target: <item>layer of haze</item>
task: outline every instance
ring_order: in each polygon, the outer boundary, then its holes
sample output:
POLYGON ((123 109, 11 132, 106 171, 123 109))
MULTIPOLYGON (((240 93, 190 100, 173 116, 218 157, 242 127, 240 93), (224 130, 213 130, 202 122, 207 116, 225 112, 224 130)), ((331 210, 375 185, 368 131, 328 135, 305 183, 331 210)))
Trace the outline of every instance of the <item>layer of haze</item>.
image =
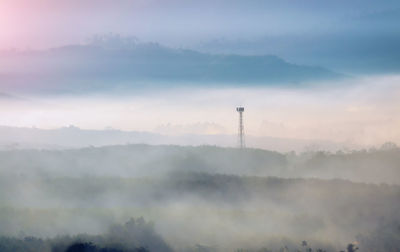
MULTIPOLYGON (((150 250, 163 252, 232 251, 243 248, 255 251, 263 247, 277 251, 302 251, 301 241, 307 240, 313 248, 321 247, 330 252, 342 250, 349 242, 358 241, 361 251, 397 251, 400 246, 399 158, 400 132, 400 36, 398 31, 400 4, 399 0, 309 1, 274 0, 261 1, 217 0, 196 1, 192 0, 86 0, 0 0, 0 250, 14 240, 19 246, 36 240, 30 236, 46 238, 79 233, 95 234, 104 233, 113 224, 142 216, 155 223, 154 230, 161 236, 131 228, 121 229, 119 242, 123 245, 143 246, 165 240, 164 248, 150 250), (245 106, 244 118, 247 147, 267 146, 268 150, 232 148, 238 124, 237 106, 245 106), (323 141, 339 147, 337 152, 311 151, 300 153, 288 152, 304 141, 323 141), (214 143, 219 146, 188 146, 214 143), (152 145, 137 144, 143 139, 152 145), (268 145, 256 144, 266 140, 268 145)), ((66 245, 78 239, 65 236, 57 239, 66 245)), ((147 228, 143 221, 138 221, 140 228, 147 228)))
POLYGON ((192 134, 237 134, 237 114, 234 107, 241 105, 245 107, 245 134, 256 136, 267 136, 296 139, 327 140, 338 143, 343 143, 349 147, 360 146, 367 147, 373 145, 378 146, 388 141, 400 143, 399 129, 400 125, 399 101, 400 89, 398 76, 383 76, 378 77, 353 78, 349 80, 314 84, 301 88, 258 87, 238 88, 200 88, 200 87, 151 90, 126 93, 101 93, 69 96, 65 95, 21 96, 4 96, 0 101, 0 125, 52 129, 72 125, 85 129, 100 129, 111 128, 123 130, 146 131, 169 135, 192 134))
MULTIPOLYGON (((301 240, 307 240, 313 248, 322 247, 328 251, 337 251, 349 242, 358 241, 363 251, 388 251, 380 249, 388 246, 399 247, 398 230, 400 204, 399 169, 400 149, 392 145, 378 150, 329 153, 284 154, 256 149, 225 148, 208 146, 194 147, 133 145, 98 147, 68 150, 14 150, 0 151, 0 235, 23 237, 27 236, 48 237, 82 233, 93 234, 104 233, 112 224, 124 222, 132 217, 142 216, 155 222, 155 228, 173 250, 179 252, 199 251, 191 248, 197 244, 209 247, 200 251, 233 251, 238 248, 257 249, 264 247, 278 251, 279 247, 288 246, 291 252, 300 247, 301 240)), ((153 241, 154 237, 135 232, 120 232, 121 237, 133 237, 135 241, 153 241)), ((78 238, 59 237, 57 242, 71 242, 78 238)), ((129 242, 122 239, 122 246, 129 242)), ((145 245, 137 242, 136 246, 145 245)), ((154 249, 150 251, 166 251, 154 249)))

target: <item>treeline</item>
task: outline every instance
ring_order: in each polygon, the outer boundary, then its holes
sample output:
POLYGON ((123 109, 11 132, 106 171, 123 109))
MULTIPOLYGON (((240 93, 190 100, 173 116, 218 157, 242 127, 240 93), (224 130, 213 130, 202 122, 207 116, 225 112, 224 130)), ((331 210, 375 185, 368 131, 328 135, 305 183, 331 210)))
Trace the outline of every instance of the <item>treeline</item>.
POLYGON ((40 174, 36 177, 16 176, 0 176, 0 198, 2 205, 17 203, 18 199, 30 192, 25 190, 26 187, 33 187, 37 200, 44 199, 49 205, 59 200, 64 200, 73 205, 85 206, 85 204, 101 207, 110 198, 117 204, 134 206, 138 204, 158 204, 195 197, 199 200, 205 200, 211 204, 221 202, 234 206, 238 206, 242 203, 250 203, 260 200, 267 203, 271 202, 294 206, 302 201, 313 202, 314 206, 328 204, 334 209, 336 205, 359 207, 378 206, 385 209, 389 206, 399 208, 400 204, 396 200, 400 194, 400 186, 396 185, 359 183, 352 182, 348 180, 336 179, 331 180, 312 178, 314 179, 244 176, 190 172, 172 172, 168 176, 135 178, 123 177, 93 176, 71 177, 50 177, 40 174), (297 197, 301 194, 301 198, 297 197))
POLYGON ((33 178, 17 177, 13 179, 0 177, 0 199, 3 207, 0 207, 0 234, 6 234, 13 231, 24 230, 30 234, 43 231, 46 235, 49 225, 56 230, 80 230, 86 232, 93 230, 81 225, 75 226, 75 219, 85 220, 95 226, 99 223, 108 223, 113 220, 114 215, 125 216, 133 211, 156 220, 163 228, 163 235, 170 235, 169 228, 175 231, 174 237, 185 234, 185 230, 190 230, 194 235, 205 236, 204 232, 213 233, 217 236, 232 238, 237 234, 235 229, 240 227, 246 234, 257 236, 286 235, 290 237, 301 237, 305 238, 321 236, 321 234, 333 236, 339 240, 355 239, 359 234, 369 237, 369 232, 376 230, 384 223, 400 223, 400 186, 381 185, 358 183, 342 180, 302 179, 287 179, 275 177, 254 177, 186 172, 176 172, 167 177, 159 178, 78 177, 74 178, 70 177, 50 178, 45 177, 33 178), (216 224, 225 229, 223 231, 213 230, 216 224), (274 226, 279 226, 279 231, 270 230, 274 226))
POLYGON ((43 239, 30 236, 22 238, 0 237, 0 251, 3 252, 146 252, 150 251, 171 252, 172 250, 161 237, 155 231, 152 224, 146 221, 142 218, 131 219, 123 225, 114 225, 110 227, 107 233, 103 235, 86 235, 84 234, 72 236, 58 236, 53 238, 43 239))
MULTIPOLYGON (((61 251, 73 244, 88 246, 95 251, 105 249, 147 249, 151 251, 163 251, 152 246, 158 242, 165 252, 170 248, 156 232, 151 235, 155 229, 174 248, 193 245, 190 251, 230 251, 242 247, 254 252, 268 239, 268 244, 273 243, 273 237, 288 237, 293 241, 304 239, 313 243, 312 250, 323 248, 328 251, 337 251, 350 241, 358 241, 361 251, 393 251, 399 247, 400 199, 400 185, 354 182, 365 181, 371 176, 393 182, 399 179, 400 149, 392 145, 376 150, 331 153, 319 152, 299 154, 291 153, 285 154, 253 149, 222 148, 209 146, 197 147, 129 145, 59 151, 17 150, 0 152, 0 233, 2 237, 0 251, 16 251, 28 243, 42 251, 51 251, 59 246, 61 251), (123 221, 132 216, 141 216, 156 221, 157 225, 143 236, 153 238, 136 240, 140 233, 128 237, 124 233, 135 233, 125 225, 114 230, 120 236, 113 236, 110 230, 104 235, 63 236, 80 233, 95 234, 102 233, 110 223, 123 221), (323 246, 316 243, 322 236, 338 245, 333 247, 323 246), (4 236, 18 237, 20 230, 29 235, 27 239, 8 238, 4 236), (41 239, 32 237, 51 237, 62 234, 61 238, 41 239), (133 240, 129 247, 117 247, 118 243, 127 244, 133 240), (196 243, 212 245, 208 246, 195 246, 196 243)), ((296 250, 298 242, 284 242, 291 252, 296 250)), ((135 227, 147 227, 148 223, 134 219, 135 227)), ((266 247, 276 252, 284 245, 280 244, 266 247)))
POLYGON ((280 170, 286 166, 287 162, 284 155, 276 152, 254 149, 247 149, 243 151, 235 148, 223 148, 212 146, 189 147, 177 146, 123 145, 125 146, 114 146, 65 150, 18 150, 0 151, 0 172, 28 174, 46 173, 50 176, 65 176, 98 175, 134 177, 149 176, 159 176, 175 171, 184 171, 218 173, 245 175, 263 175, 267 171, 271 172, 280 170))
POLYGON ((339 151, 335 153, 325 152, 316 152, 304 153, 300 155, 292 155, 291 164, 291 169, 292 176, 313 177, 328 179, 335 178, 347 179, 358 182, 381 183, 400 184, 400 148, 393 143, 388 142, 384 144, 379 148, 375 148, 352 151, 339 151))
POLYGON ((313 177, 327 179, 341 178, 359 182, 378 183, 400 184, 400 148, 393 144, 388 143, 377 149, 340 152, 333 153, 325 152, 312 152, 297 154, 293 152, 285 154, 257 149, 249 149, 241 150, 234 148, 224 148, 212 146, 187 147, 179 146, 159 146, 137 145, 112 146, 97 148, 89 148, 66 150, 16 150, 0 151, 0 174, 34 175, 41 173, 50 176, 85 176, 83 175, 138 177, 159 176, 177 171, 226 174, 253 176, 304 177, 313 177))
MULTIPOLYGON (((59 236, 45 239, 29 236, 20 238, 4 237, 0 237, 0 251, 5 252, 149 252, 153 251, 162 252, 171 252, 175 251, 184 252, 212 252, 221 251, 221 249, 211 246, 200 245, 198 244, 176 250, 171 248, 154 230, 152 223, 146 222, 143 218, 131 219, 123 225, 114 225, 109 228, 108 232, 102 235, 91 235, 83 234, 72 236, 59 236)), ((399 251, 400 245, 400 227, 399 223, 390 223, 391 229, 379 230, 367 237, 359 237, 357 242, 349 243, 341 252, 354 252, 358 250, 365 252, 370 252, 399 251), (387 232, 392 233, 388 237, 387 232)), ((337 251, 334 246, 318 242, 314 244, 304 240, 296 244, 290 240, 283 240, 280 242, 272 241, 271 248, 265 247, 257 249, 255 248, 244 248, 233 250, 236 252, 329 252, 337 251)))

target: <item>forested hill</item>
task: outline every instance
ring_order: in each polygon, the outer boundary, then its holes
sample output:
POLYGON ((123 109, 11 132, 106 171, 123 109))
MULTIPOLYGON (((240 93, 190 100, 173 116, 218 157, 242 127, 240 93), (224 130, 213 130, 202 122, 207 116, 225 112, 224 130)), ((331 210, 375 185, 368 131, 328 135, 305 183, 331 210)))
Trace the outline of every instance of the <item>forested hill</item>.
MULTIPOLYGON (((199 242, 212 244, 209 234, 229 243, 222 242, 220 246, 258 246, 271 237, 290 237, 284 241, 293 246, 292 240, 317 240, 321 237, 329 237, 328 241, 340 247, 351 241, 362 241, 372 247, 397 246, 399 234, 393 227, 400 222, 398 214, 400 210, 400 186, 376 185, 337 180, 268 178, 183 172, 179 172, 163 178, 81 177, 77 178, 67 177, 49 178, 44 175, 33 177, 17 176, 0 178, 0 197, 2 204, 0 211, 1 235, 9 235, 19 230, 39 236, 51 236, 50 230, 59 234, 74 233, 91 233, 103 230, 111 223, 124 220, 132 216, 141 216, 156 221, 158 231, 169 241, 171 246, 183 243, 188 246, 199 242), (385 240, 375 240, 381 231, 386 232, 385 240), (188 232, 192 235, 191 240, 184 235, 188 232), (245 237, 252 236, 251 244, 245 237), (87 225, 81 225, 77 220, 83 221, 87 225), (220 229, 214 230, 216 224, 220 229), (187 225, 182 229, 183 222, 187 225)), ((131 235, 137 239, 147 239, 139 234, 120 233, 121 237, 131 235)), ((83 238, 104 242, 94 237, 87 236, 83 238)), ((318 244, 330 245, 325 238, 318 244)), ((223 250, 204 250, 208 251, 225 251, 223 250)))
MULTIPOLYGON (((353 241, 359 242, 361 248, 374 248, 366 251, 382 251, 384 247, 395 248, 399 246, 398 229, 400 206, 400 186, 398 182, 400 149, 393 145, 388 144, 377 150, 332 153, 316 152, 299 154, 291 153, 286 154, 256 149, 241 149, 210 146, 191 147, 173 146, 126 145, 65 150, 16 150, 0 151, 0 246, 44 246, 48 248, 63 240, 64 248, 76 241, 93 241, 99 250, 107 245, 109 234, 104 238, 92 235, 103 233, 114 223, 122 223, 132 217, 142 217, 156 222, 155 229, 163 239, 155 239, 168 251, 192 252, 197 250, 186 249, 202 243, 209 249, 200 251, 234 251, 238 248, 258 249, 262 247, 272 247, 276 252, 279 247, 288 246, 295 252, 302 240, 313 241, 313 245, 332 251, 337 251, 353 241), (85 233, 90 234, 82 238, 66 236, 60 240, 17 240, 1 238, 2 235, 16 237, 20 231, 29 236, 41 237, 85 233), (389 185, 380 182, 394 183, 389 185)), ((138 239, 130 248, 137 249, 153 239, 152 232, 144 234, 140 233, 130 234, 138 239)), ((129 237, 124 228, 120 227, 120 237, 129 237)))
POLYGON ((67 150, 14 150, 0 151, 0 173, 29 174, 45 173, 49 176, 79 176, 83 175, 98 176, 127 176, 132 177, 163 176, 175 171, 241 175, 252 176, 267 176, 333 179, 337 178, 350 180, 358 182, 400 184, 400 148, 388 144, 379 149, 332 153, 326 152, 309 152, 300 154, 290 153, 281 153, 258 149, 248 149, 242 150, 234 148, 225 148, 213 146, 200 146, 196 147, 165 145, 156 146, 146 145, 118 145, 97 148, 93 147, 67 150))

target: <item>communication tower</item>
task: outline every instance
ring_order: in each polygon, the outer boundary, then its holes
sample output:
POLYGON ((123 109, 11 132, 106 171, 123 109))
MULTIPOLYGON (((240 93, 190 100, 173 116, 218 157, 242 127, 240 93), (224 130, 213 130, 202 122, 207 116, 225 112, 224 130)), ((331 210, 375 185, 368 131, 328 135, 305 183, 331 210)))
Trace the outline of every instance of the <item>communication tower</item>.
POLYGON ((244 107, 237 107, 236 110, 239 114, 239 121, 238 136, 238 140, 239 148, 241 148, 241 149, 245 148, 244 128, 243 121, 243 117, 244 107))

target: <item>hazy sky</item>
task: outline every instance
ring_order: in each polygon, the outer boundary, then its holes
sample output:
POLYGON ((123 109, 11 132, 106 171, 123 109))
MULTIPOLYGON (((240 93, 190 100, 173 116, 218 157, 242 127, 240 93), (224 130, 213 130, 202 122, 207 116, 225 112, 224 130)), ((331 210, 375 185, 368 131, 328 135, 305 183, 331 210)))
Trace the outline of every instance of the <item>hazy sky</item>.
POLYGON ((340 0, 322 1, 314 0, 302 1, 280 0, 254 0, 250 1, 226 0, 207 0, 203 1, 185 0, 120 0, 116 1, 106 0, 88 0, 84 1, 76 0, 1 0, 0 5, 0 48, 44 48, 82 42, 94 34, 111 32, 121 34, 125 36, 136 36, 145 41, 155 41, 174 46, 189 46, 215 39, 249 39, 263 36, 290 35, 296 35, 309 36, 315 34, 327 34, 337 32, 361 32, 366 30, 374 33, 378 31, 397 32, 399 17, 400 2, 395 0, 376 1, 372 0, 358 0, 350 1, 340 0))
MULTIPOLYGON (((344 66, 337 72, 344 73, 355 64, 363 72, 348 80, 331 82, 325 86, 322 82, 302 88, 274 87, 245 85, 240 88, 217 84, 212 87, 200 83, 192 89, 162 89, 151 85, 145 93, 133 93, 118 97, 105 92, 99 96, 92 94, 84 95, 78 92, 85 87, 74 84, 69 79, 60 77, 70 75, 71 65, 100 81, 85 82, 89 87, 104 82, 113 87, 118 84, 114 79, 100 78, 111 68, 106 57, 95 61, 94 67, 82 70, 79 64, 89 65, 84 61, 69 58, 71 51, 57 51, 64 57, 57 58, 65 74, 45 81, 42 75, 32 76, 31 70, 42 67, 18 54, 3 59, 9 68, 1 66, 0 79, 5 80, 10 76, 22 77, 23 85, 36 89, 52 89, 58 86, 72 87, 77 95, 32 97, 4 89, 15 84, 4 81, 0 84, 0 125, 52 128, 74 125, 84 128, 101 129, 109 126, 120 129, 180 133, 235 133, 237 119, 234 108, 239 105, 246 106, 246 132, 253 135, 313 139, 324 139, 362 144, 380 144, 386 141, 400 141, 398 130, 400 126, 399 112, 400 32, 400 1, 396 0, 334 0, 330 1, 312 0, 303 1, 285 0, 248 1, 228 0, 201 1, 187 0, 118 0, 0 0, 0 49, 19 48, 43 49, 65 45, 84 43, 95 34, 119 34, 123 37, 136 36, 142 41, 152 41, 174 47, 202 48, 214 52, 264 54, 277 54, 292 63, 322 66, 335 71, 337 66, 344 66), (376 76, 369 76, 376 72, 380 73, 376 76), (16 95, 16 99, 7 96, 16 95)), ((170 51, 152 47, 151 51, 167 56, 151 66, 161 69, 170 59, 170 51)), ((41 55, 27 53, 45 61, 51 78, 54 64, 41 55)), ((129 74, 136 66, 121 64, 129 74)), ((85 56, 92 59, 90 48, 85 56)), ((115 58, 120 57, 120 51, 116 51, 115 58)), ((181 55, 181 51, 175 50, 175 55, 181 55)), ((79 47, 74 53, 80 55, 79 47)), ((44 51, 42 55, 52 56, 44 51)))

